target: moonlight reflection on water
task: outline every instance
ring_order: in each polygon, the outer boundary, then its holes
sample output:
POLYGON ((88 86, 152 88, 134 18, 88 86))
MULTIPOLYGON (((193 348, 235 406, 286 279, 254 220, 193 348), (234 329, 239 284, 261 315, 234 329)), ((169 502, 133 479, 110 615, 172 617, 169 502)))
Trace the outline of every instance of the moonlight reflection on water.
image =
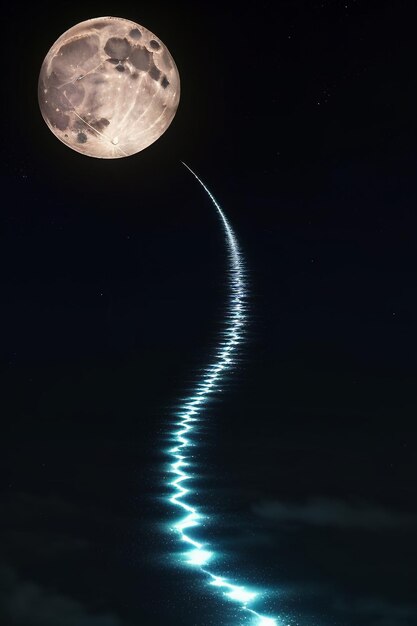
POLYGON ((229 259, 229 302, 226 315, 226 327, 221 337, 212 362, 205 370, 203 375, 192 395, 186 399, 177 414, 178 421, 174 423, 171 435, 176 445, 168 451, 171 457, 170 472, 176 476, 170 483, 173 493, 168 500, 181 510, 181 516, 174 526, 182 542, 189 548, 183 555, 186 563, 199 569, 206 577, 208 584, 219 590, 223 597, 233 601, 250 616, 254 626, 279 626, 277 619, 263 615, 253 608, 253 604, 263 596, 265 592, 256 591, 230 581, 228 578, 215 574, 211 565, 217 555, 204 543, 195 539, 191 530, 201 525, 204 519, 197 504, 188 496, 193 492, 185 486, 186 482, 196 478, 197 474, 190 469, 192 455, 188 449, 196 444, 193 440, 196 428, 202 417, 202 413, 211 393, 215 392, 226 371, 230 371, 233 367, 239 347, 244 337, 243 331, 246 319, 246 305, 247 291, 244 264, 236 236, 219 204, 201 179, 184 163, 185 167, 193 174, 208 195, 215 207, 221 220, 225 235, 229 259))

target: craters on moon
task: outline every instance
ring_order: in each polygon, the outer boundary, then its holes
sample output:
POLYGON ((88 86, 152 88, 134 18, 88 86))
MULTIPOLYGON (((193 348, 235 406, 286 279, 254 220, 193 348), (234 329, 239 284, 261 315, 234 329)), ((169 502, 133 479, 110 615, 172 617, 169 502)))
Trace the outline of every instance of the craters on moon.
POLYGON ((128 20, 120 18, 107 17, 88 20, 77 25, 65 32, 55 43, 46 56, 40 72, 38 95, 41 112, 48 126, 59 139, 78 152, 101 158, 116 158, 133 154, 147 147, 165 132, 175 115, 178 105, 180 88, 178 71, 174 61, 165 45, 147 29, 128 20))
POLYGON ((89 122, 89 125, 96 130, 100 132, 104 130, 110 123, 109 119, 102 118, 101 119, 94 121, 89 122))
POLYGON ((127 59, 131 51, 131 46, 126 38, 110 37, 107 41, 104 47, 104 51, 109 57, 122 61, 127 59))
MULTIPOLYGON (((106 61, 111 64, 115 65, 115 70, 121 73, 127 71, 130 76, 136 73, 131 69, 135 69, 148 73, 151 78, 155 81, 161 80, 161 84, 164 89, 169 85, 168 79, 157 66, 154 59, 153 52, 161 49, 161 45, 154 39, 149 40, 149 44, 150 51, 146 45, 131 45, 127 38, 111 37, 105 42, 104 51, 108 57, 106 61)), ((130 33, 135 32, 141 32, 137 29, 133 29, 130 33)))

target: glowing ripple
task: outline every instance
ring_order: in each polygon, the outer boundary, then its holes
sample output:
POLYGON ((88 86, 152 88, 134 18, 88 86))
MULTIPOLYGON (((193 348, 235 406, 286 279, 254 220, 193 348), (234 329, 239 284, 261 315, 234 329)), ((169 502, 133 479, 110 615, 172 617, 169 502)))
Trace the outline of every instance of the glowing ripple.
POLYGON ((225 578, 214 574, 206 565, 216 556, 206 545, 194 539, 188 530, 200 526, 203 518, 196 505, 191 504, 188 495, 191 491, 185 486, 187 481, 196 478, 197 474, 186 469, 190 464, 191 456, 186 449, 193 445, 192 437, 201 413, 212 392, 219 391, 219 385, 226 370, 230 371, 234 364, 237 350, 243 339, 243 329, 245 322, 245 302, 247 295, 244 273, 244 265, 236 237, 223 211, 210 191, 189 166, 183 163, 198 181, 208 195, 220 216, 225 233, 229 259, 229 281, 230 299, 225 321, 227 326, 223 331, 212 363, 204 369, 202 378, 197 385, 193 395, 185 400, 177 415, 178 420, 173 424, 172 437, 176 445, 168 451, 173 460, 170 464, 170 472, 176 476, 170 483, 174 494, 169 499, 171 503, 183 511, 184 515, 175 523, 174 527, 183 543, 188 544, 189 548, 184 555, 184 560, 187 564, 197 567, 207 578, 207 583, 219 590, 224 598, 234 601, 243 610, 254 616, 254 626, 279 626, 277 619, 263 615, 249 606, 262 594, 232 582, 225 578))

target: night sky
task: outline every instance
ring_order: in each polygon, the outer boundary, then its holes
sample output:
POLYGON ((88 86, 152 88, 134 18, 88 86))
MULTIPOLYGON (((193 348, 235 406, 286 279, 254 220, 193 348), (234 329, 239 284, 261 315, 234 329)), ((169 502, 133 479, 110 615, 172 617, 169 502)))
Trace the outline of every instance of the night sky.
POLYGON ((0 623, 5 626, 238 626, 250 623, 230 619, 230 605, 205 586, 199 573, 180 564, 178 538, 169 528, 176 513, 167 500, 167 433, 174 409, 209 358, 218 337, 227 296, 227 258, 221 225, 208 198, 180 161, 186 161, 211 189, 233 225, 247 265, 250 289, 248 333, 239 364, 209 408, 198 452, 200 467, 199 496, 210 519, 206 535, 222 555, 225 573, 269 592, 263 605, 286 626, 409 626, 417 625, 417 456, 417 184, 416 4, 406 0, 293 0, 239 4, 216 2, 75 2, 9 4, 3 14, 2 173, 0 247, 1 330, 0 623), (90 159, 69 149, 54 137, 40 116, 36 84, 43 59, 58 35, 82 20, 106 15, 124 16, 152 30, 168 46, 181 74, 181 100, 174 122, 158 141, 135 156, 114 160, 90 159))

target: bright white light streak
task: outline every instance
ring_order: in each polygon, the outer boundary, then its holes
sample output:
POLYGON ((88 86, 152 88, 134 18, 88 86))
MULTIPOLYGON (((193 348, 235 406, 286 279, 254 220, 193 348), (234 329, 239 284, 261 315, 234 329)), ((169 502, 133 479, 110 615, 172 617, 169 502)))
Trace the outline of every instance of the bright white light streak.
POLYGON ((267 617, 259 616, 258 626, 277 626, 277 623, 275 619, 267 617))
POLYGON ((253 615, 255 620, 254 626, 279 626, 277 619, 260 614, 250 606, 261 594, 213 573, 208 566, 216 554, 204 544, 195 540, 189 529, 200 526, 204 516, 199 511, 198 505, 190 497, 192 490, 185 487, 186 481, 197 477, 197 473, 185 469, 191 465, 191 455, 187 448, 197 446, 192 436, 211 393, 220 390, 219 386, 225 373, 233 368, 239 347, 243 343, 247 292, 244 264, 235 234, 219 204, 203 182, 187 164, 183 163, 204 189, 217 211, 224 230, 228 254, 229 294, 229 302, 224 323, 224 329, 220 336, 212 363, 203 370, 202 377, 192 395, 185 399, 177 414, 171 434, 175 444, 169 451, 171 459, 170 472, 176 476, 169 484, 172 488, 173 494, 168 500, 184 513, 173 526, 183 543, 190 547, 184 554, 184 561, 188 564, 199 568, 206 577, 208 584, 218 589, 224 598, 231 600, 240 605, 241 609, 253 615))

